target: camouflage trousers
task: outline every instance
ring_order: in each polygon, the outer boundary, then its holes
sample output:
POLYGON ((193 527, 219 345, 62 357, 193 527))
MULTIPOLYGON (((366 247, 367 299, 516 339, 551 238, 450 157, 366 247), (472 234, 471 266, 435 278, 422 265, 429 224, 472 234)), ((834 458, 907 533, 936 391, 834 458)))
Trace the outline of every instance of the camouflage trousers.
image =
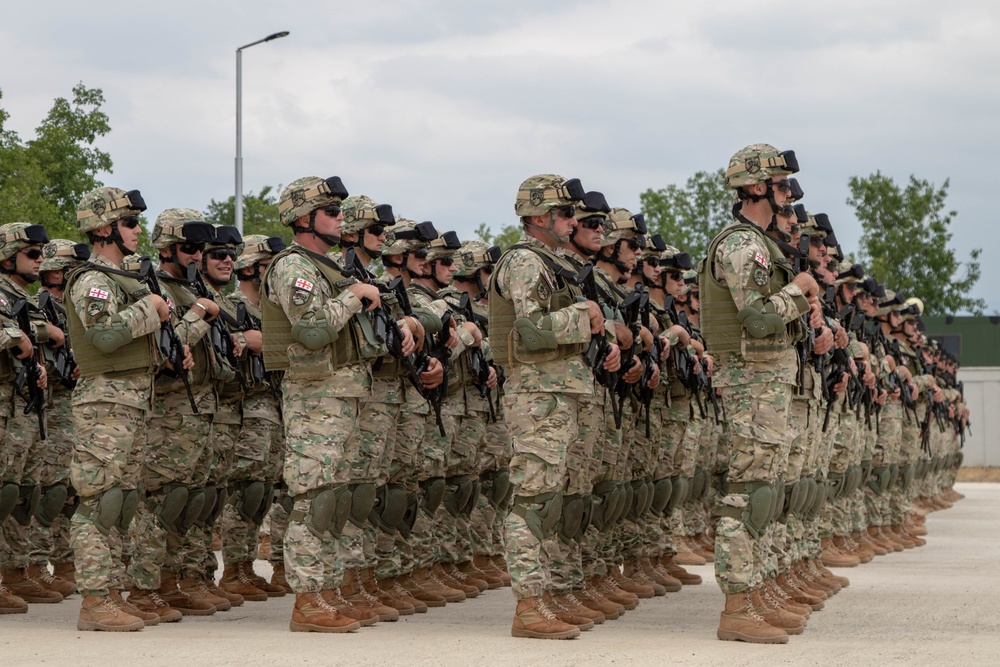
POLYGON ((133 551, 128 572, 137 587, 146 590, 157 590, 160 586, 161 569, 165 569, 179 573, 184 569, 185 555, 192 551, 192 529, 183 535, 163 525, 150 508, 150 503, 163 503, 163 486, 170 483, 186 484, 190 492, 205 487, 208 475, 209 454, 213 437, 212 414, 201 412, 197 415, 165 415, 157 407, 156 413, 149 422, 147 448, 143 464, 143 481, 150 497, 146 505, 140 505, 130 535, 133 551))
MULTIPOLYGON (((790 442, 787 430, 792 388, 789 384, 756 382, 726 387, 723 396, 730 427, 728 484, 758 482, 774 484, 787 459, 790 442)), ((717 522, 715 564, 717 581, 724 593, 735 594, 762 584, 765 565, 763 559, 770 550, 767 531, 754 538, 744 521, 722 514, 717 522)), ((748 494, 735 492, 730 488, 729 493, 718 501, 717 506, 742 511, 747 508, 750 498, 748 494)))
MULTIPOLYGON (((603 413, 597 413, 598 424, 603 417, 603 427, 596 441, 589 471, 592 487, 597 487, 601 482, 612 483, 621 488, 625 483, 625 471, 631 446, 631 431, 629 426, 632 420, 632 405, 627 400, 622 409, 620 426, 615 424, 612 394, 602 387, 595 387, 595 398, 601 402, 603 413)), ((585 577, 606 575, 610 567, 618 561, 619 539, 618 524, 606 523, 602 530, 593 524, 583 535, 581 541, 581 554, 582 566, 585 577)), ((594 497, 595 504, 600 505, 600 498, 594 497)), ((605 507, 601 506, 593 512, 603 511, 605 507)))
POLYGON ((492 485, 494 477, 501 471, 507 471, 512 453, 512 444, 511 435, 501 406, 497 406, 497 420, 486 424, 483 447, 480 453, 477 469, 481 482, 481 489, 471 521, 471 534, 474 556, 491 556, 503 554, 503 520, 509 503, 503 499, 487 496, 494 490, 492 485))
MULTIPOLYGON (((212 426, 212 446, 206 453, 208 472, 206 487, 215 491, 215 500, 212 510, 205 521, 196 522, 185 538, 181 556, 181 572, 186 576, 203 576, 212 580, 218 567, 218 560, 212 548, 213 536, 215 527, 228 505, 227 498, 232 472, 234 468, 236 444, 242 430, 242 420, 231 413, 220 421, 218 412, 212 426)), ((220 412, 224 404, 220 400, 220 412)))
MULTIPOLYGON (((454 522, 442 503, 430 514, 423 499, 421 503, 422 515, 427 515, 429 521, 424 521, 422 516, 418 518, 412 536, 413 557, 418 564, 417 568, 428 568, 436 562, 443 561, 448 553, 454 553, 457 539, 457 530, 454 522)), ((443 436, 432 415, 428 415, 422 443, 423 454, 421 471, 419 477, 422 482, 447 477, 447 458, 452 444, 459 430, 461 417, 464 412, 464 399, 459 407, 454 396, 449 396, 451 404, 447 410, 442 407, 442 423, 445 431, 443 436)))
POLYGON ((41 455, 28 463, 25 476, 34 480, 42 487, 43 499, 58 485, 68 490, 62 513, 58 514, 51 527, 42 526, 38 521, 33 521, 29 529, 30 561, 44 567, 49 563, 72 563, 73 553, 69 543, 70 535, 69 519, 76 503, 76 494, 69 481, 73 446, 76 434, 72 411, 71 392, 62 388, 54 390, 46 406, 46 440, 40 443, 41 455))
POLYGON ((256 558, 259 524, 247 519, 239 509, 243 503, 242 484, 255 481, 264 482, 266 495, 262 503, 268 503, 273 495, 272 487, 277 480, 283 455, 284 441, 283 426, 278 420, 245 416, 240 434, 236 442, 230 481, 230 492, 221 519, 221 532, 223 544, 223 560, 226 564, 252 561, 256 558))
POLYGON ((146 413, 141 409, 115 403, 92 403, 73 406, 74 421, 77 429, 70 471, 71 482, 81 498, 81 509, 71 518, 71 543, 75 558, 77 587, 82 597, 107 595, 111 587, 122 587, 125 576, 122 558, 122 537, 114 527, 106 537, 98 528, 93 519, 102 493, 116 487, 126 490, 136 489, 140 486, 141 465, 146 439, 146 413))
MULTIPOLYGON (((40 464, 45 454, 45 442, 40 439, 36 413, 24 414, 24 401, 16 394, 13 400, 13 415, 8 419, 5 442, 6 460, 4 482, 13 482, 23 487, 40 485, 40 464)), ((29 516, 30 524, 21 525, 12 514, 0 526, 0 531, 4 539, 0 541, 0 562, 4 563, 5 568, 23 568, 28 565, 31 548, 30 540, 31 526, 36 522, 29 516)))
MULTIPOLYGON (((567 457, 571 444, 579 435, 579 400, 575 394, 527 393, 504 396, 504 405, 513 438, 513 455, 510 466, 511 483, 514 489, 514 510, 507 516, 505 524, 506 557, 515 598, 521 599, 540 596, 551 587, 551 569, 564 567, 560 560, 556 535, 538 536, 529 529, 527 521, 518 511, 519 499, 532 498, 541 494, 559 494, 564 490, 567 457)), ((544 510, 541 504, 520 500, 521 506, 528 511, 544 510)))
POLYGON ((315 534, 307 525, 306 518, 312 502, 311 491, 349 483, 350 462, 357 455, 360 400, 352 397, 314 396, 298 387, 290 389, 287 376, 285 382, 285 400, 282 406, 287 449, 283 475, 289 494, 294 500, 294 509, 289 519, 284 541, 284 552, 287 580, 296 593, 316 592, 328 588, 339 588, 343 581, 345 569, 337 538, 329 533, 315 534))

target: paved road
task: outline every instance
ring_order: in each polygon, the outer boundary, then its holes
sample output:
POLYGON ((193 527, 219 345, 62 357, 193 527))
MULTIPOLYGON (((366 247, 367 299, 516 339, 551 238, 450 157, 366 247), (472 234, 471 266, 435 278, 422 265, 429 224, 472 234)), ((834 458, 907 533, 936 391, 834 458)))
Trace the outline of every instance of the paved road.
MULTIPOLYGON (((837 571, 851 578, 851 586, 827 603, 826 610, 813 614, 806 632, 783 646, 758 646, 716 641, 715 630, 723 599, 708 566, 694 568, 707 583, 645 602, 620 620, 606 623, 572 641, 515 640, 508 635, 513 604, 508 588, 489 592, 479 598, 344 635, 294 634, 287 631, 291 597, 251 604, 206 618, 186 617, 181 623, 161 625, 138 633, 91 633, 75 631, 79 596, 57 605, 32 605, 27 615, 0 616, 0 665, 241 665, 379 665, 476 665, 503 666, 661 665, 665 663, 735 667, 743 665, 934 665, 1000 665, 1000 484, 964 484, 956 487, 968 497, 952 509, 929 516, 927 546, 875 559, 871 564, 837 571)), ((256 568, 263 574, 267 566, 259 561, 256 568)))

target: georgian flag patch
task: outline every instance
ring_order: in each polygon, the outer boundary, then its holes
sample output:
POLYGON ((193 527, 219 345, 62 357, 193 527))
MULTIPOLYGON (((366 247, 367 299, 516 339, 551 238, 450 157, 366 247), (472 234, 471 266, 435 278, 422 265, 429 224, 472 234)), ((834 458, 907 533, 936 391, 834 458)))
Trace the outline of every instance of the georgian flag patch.
POLYGON ((96 288, 91 288, 88 294, 89 298, 101 299, 102 300, 107 300, 109 296, 109 292, 96 288))
POLYGON ((312 282, 309 281, 302 278, 298 278, 294 284, 295 288, 309 292, 311 292, 314 286, 312 282))
POLYGON ((769 258, 759 251, 755 252, 754 261, 766 269, 769 268, 769 258))

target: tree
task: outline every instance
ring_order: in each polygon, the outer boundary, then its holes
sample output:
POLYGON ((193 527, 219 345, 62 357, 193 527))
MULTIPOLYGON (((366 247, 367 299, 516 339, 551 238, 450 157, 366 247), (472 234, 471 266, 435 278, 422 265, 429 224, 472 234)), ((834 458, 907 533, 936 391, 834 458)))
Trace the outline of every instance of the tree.
MULTIPOLYGON (((243 197, 243 214, 244 236, 260 234, 267 236, 281 236, 287 245, 292 241, 291 229, 280 224, 278 212, 278 199, 274 193, 281 189, 264 186, 258 194, 251 193, 243 197)), ((223 201, 211 200, 205 212, 206 220, 211 223, 231 226, 235 224, 235 196, 231 196, 223 201)))
POLYGON ((481 223, 477 228, 475 233, 487 246, 496 245, 503 249, 505 249, 518 242, 522 233, 522 227, 519 225, 509 224, 503 226, 498 234, 494 235, 491 228, 485 223, 481 223))
POLYGON ((96 176, 98 172, 110 172, 113 164, 109 154, 95 147, 96 140, 110 132, 109 118, 101 109, 105 97, 100 89, 89 89, 82 82, 73 88, 72 102, 62 97, 56 98, 47 116, 36 129, 36 137, 23 144, 16 133, 2 129, 9 115, 0 108, 0 224, 15 221, 43 224, 52 238, 82 239, 75 225, 77 204, 86 192, 101 185, 96 176))
POLYGON ((688 253, 696 260, 705 256, 709 244, 718 233, 732 222, 733 195, 724 185, 724 169, 713 172, 699 171, 689 178, 683 187, 673 184, 657 190, 649 189, 640 194, 641 207, 650 234, 660 233, 668 244, 688 253))
POLYGON ((962 264, 948 245, 952 237, 949 227, 957 212, 945 210, 949 180, 940 187, 911 175, 905 188, 901 188, 893 179, 877 172, 865 178, 852 177, 849 182, 850 196, 846 202, 853 207, 863 229, 859 249, 859 259, 869 273, 893 290, 905 290, 909 295, 919 297, 924 303, 926 315, 940 315, 969 312, 980 316, 986 305, 985 300, 972 298, 967 295, 982 275, 979 260, 981 248, 973 249, 961 275, 962 264))

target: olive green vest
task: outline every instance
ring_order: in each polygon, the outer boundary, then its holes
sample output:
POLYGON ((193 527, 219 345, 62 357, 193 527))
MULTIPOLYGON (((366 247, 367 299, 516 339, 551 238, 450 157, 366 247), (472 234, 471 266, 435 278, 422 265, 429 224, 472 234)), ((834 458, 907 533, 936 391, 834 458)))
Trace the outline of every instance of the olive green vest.
MULTIPOLYGON (((153 352, 156 336, 152 334, 134 339, 110 355, 102 352, 86 340, 85 328, 73 304, 68 304, 66 311, 74 357, 80 369, 81 377, 104 375, 111 377, 120 377, 150 373, 156 370, 157 366, 153 352)), ((127 307, 137 302, 149 294, 149 290, 138 278, 107 270, 104 266, 88 262, 71 270, 68 275, 65 294, 69 295, 74 284, 86 271, 99 271, 105 274, 119 286, 125 295, 124 301, 117 304, 120 310, 122 306, 127 307)))
MULTIPOLYGON (((14 359, 12 349, 0 350, 0 382, 4 383, 9 382, 15 379, 14 359)), ((6 309, 14 305, 8 302, 5 307, 0 308, 0 315, 10 321, 10 326, 17 328, 15 317, 6 309)))
POLYGON ((793 280, 794 272, 775 243, 757 225, 737 223, 723 230, 710 244, 707 255, 702 265, 699 280, 701 291, 701 330, 706 342, 706 347, 712 354, 737 353, 750 361, 763 361, 773 359, 776 353, 780 353, 796 342, 801 332, 799 319, 787 324, 784 335, 756 339, 745 335, 741 324, 737 317, 738 310, 732 298, 729 287, 718 280, 713 270, 717 249, 726 238, 736 231, 749 231, 757 235, 760 242, 768 251, 771 269, 768 283, 757 288, 766 297, 776 294, 793 280))
POLYGON ((268 371, 288 371, 293 375, 311 375, 315 373, 314 363, 324 363, 329 356, 335 368, 358 363, 363 360, 373 360, 386 354, 386 347, 375 340, 369 317, 364 313, 357 313, 332 344, 310 354, 305 354, 297 358, 293 369, 289 354, 289 347, 297 342, 291 335, 292 325, 283 309, 271 299, 271 290, 268 280, 270 269, 278 264, 279 260, 293 253, 307 258, 330 285, 333 296, 339 295, 347 285, 356 281, 343 273, 334 261, 319 261, 315 254, 300 246, 292 245, 276 255, 270 263, 263 282, 262 307, 262 326, 264 362, 268 371))
POLYGON ((538 363, 570 358, 587 350, 587 343, 559 344, 556 348, 532 351, 525 349, 514 335, 513 323, 517 318, 513 303, 499 288, 497 278, 514 252, 522 249, 536 253, 549 269, 554 278, 555 284, 549 299, 549 313, 571 306, 583 299, 582 289, 561 278, 558 271, 560 267, 576 273, 564 258, 556 256, 550 249, 520 244, 516 244, 507 249, 496 265, 490 280, 489 316, 493 357, 496 362, 504 365, 520 363, 538 363))

